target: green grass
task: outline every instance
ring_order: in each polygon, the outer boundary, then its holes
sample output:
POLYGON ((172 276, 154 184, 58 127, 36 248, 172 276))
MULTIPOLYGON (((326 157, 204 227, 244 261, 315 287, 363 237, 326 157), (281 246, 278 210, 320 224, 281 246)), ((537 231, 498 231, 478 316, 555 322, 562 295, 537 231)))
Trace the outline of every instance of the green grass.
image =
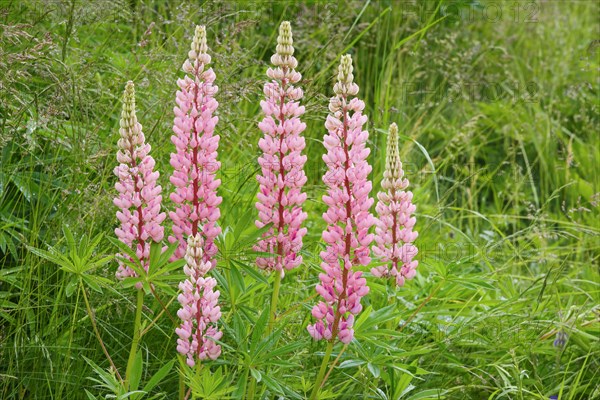
MULTIPOLYGON (((322 399, 548 399, 552 394, 564 399, 600 399, 600 251, 599 6, 594 1, 479 2, 475 1, 415 2, 386 1, 290 2, 143 2, 0 1, 0 399, 101 399, 111 391, 97 383, 110 367, 91 322, 91 315, 107 350, 122 375, 128 360, 136 300, 134 290, 115 283, 115 260, 97 267, 90 276, 100 278, 99 292, 86 282, 71 284, 73 275, 31 250, 54 248, 67 255, 70 243, 63 233, 66 225, 78 239, 104 233, 93 258, 117 252, 109 240, 116 224, 113 186, 120 99, 126 80, 136 82, 138 115, 161 173, 160 182, 167 193, 175 87, 196 24, 206 24, 218 84, 222 211, 218 277, 223 313, 223 354, 218 361, 207 363, 191 384, 196 393, 214 392, 213 398, 244 398, 251 385, 257 398, 304 398, 309 396, 327 345, 312 341, 306 331, 319 274, 323 203, 323 126, 339 56, 350 51, 355 62, 355 77, 368 108, 373 186, 378 190, 384 164, 387 126, 395 121, 401 130, 401 156, 415 196, 420 264, 417 277, 398 290, 369 276, 370 291, 356 325, 356 340, 346 347, 335 345, 331 359, 339 358, 326 383, 322 399), (304 265, 282 280, 276 327, 269 336, 266 329, 273 277, 256 272, 249 252, 256 234, 254 226, 260 107, 265 72, 275 45, 276 30, 281 20, 291 20, 305 95, 308 191, 304 265), (569 336, 564 348, 552 346, 560 330, 569 336)), ((146 296, 142 319, 148 328, 141 340, 141 388, 163 367, 176 359, 174 324, 153 296, 146 296)), ((180 364, 177 360, 147 397, 176 398, 180 364)), ((175 274, 171 286, 158 295, 174 316, 177 309, 175 274)))

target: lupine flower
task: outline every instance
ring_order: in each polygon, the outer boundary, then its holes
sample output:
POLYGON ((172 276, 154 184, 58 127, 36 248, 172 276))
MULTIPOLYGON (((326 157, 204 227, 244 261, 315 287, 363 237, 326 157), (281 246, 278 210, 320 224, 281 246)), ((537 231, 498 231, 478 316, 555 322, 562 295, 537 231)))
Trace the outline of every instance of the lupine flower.
MULTIPOLYGON (((155 161, 149 154, 151 147, 146 143, 141 124, 138 122, 135 111, 135 95, 133 82, 129 81, 125 87, 119 133, 117 160, 120 164, 114 169, 114 174, 118 177, 118 181, 115 185, 118 195, 113 202, 120 210, 116 214, 121 226, 115 230, 116 236, 134 250, 144 269, 148 272, 148 260, 152 241, 159 242, 163 239, 164 231, 161 224, 165 218, 165 213, 160 212, 162 198, 161 193, 161 186, 156 184, 160 172, 154 171, 155 161)), ((121 262, 115 275, 120 279, 136 276, 136 272, 121 262)), ((120 255, 120 258, 126 259, 126 255, 120 255)))
POLYGON ((216 263, 214 257, 217 251, 214 240, 221 230, 216 224, 220 214, 219 206, 222 200, 217 194, 217 189, 221 182, 215 176, 221 164, 217 161, 217 151, 220 137, 213 133, 219 117, 213 115, 219 104, 213 97, 218 89, 214 84, 215 74, 212 69, 207 67, 211 60, 206 41, 206 31, 204 26, 197 26, 188 58, 183 65, 186 77, 178 80, 179 90, 176 95, 177 106, 173 109, 175 114, 172 139, 177 151, 171 154, 170 162, 174 170, 170 180, 176 188, 169 198, 178 206, 169 215, 173 223, 172 229, 173 233, 168 239, 172 243, 179 241, 180 245, 172 258, 179 259, 184 256, 186 244, 185 237, 200 234, 202 238, 204 259, 214 267, 216 263))
POLYGON ((569 334, 565 333, 562 329, 558 331, 557 330, 556 337, 553 343, 554 347, 556 347, 560 348, 564 347, 568 339, 568 335, 569 334))
POLYGON ((412 192, 406 190, 409 184, 408 180, 404 176, 398 148, 398 126, 394 123, 390 126, 387 147, 386 166, 381 186, 384 191, 380 191, 377 196, 379 201, 376 206, 378 217, 375 240, 376 244, 373 248, 373 252, 380 260, 389 264, 370 269, 373 275, 379 277, 393 277, 398 286, 403 286, 406 279, 412 279, 416 274, 418 261, 413 259, 419 250, 412 244, 419 234, 412 230, 416 222, 416 218, 412 215, 416 209, 412 201, 413 196, 412 192))
POLYGON ((183 323, 175 330, 179 337, 177 341, 177 351, 187 358, 186 362, 191 368, 196 364, 196 360, 217 359, 221 353, 221 347, 213 340, 220 340, 223 333, 217 329, 216 322, 221 318, 221 312, 218 303, 220 292, 214 290, 217 283, 215 279, 204 275, 212 268, 211 263, 204 260, 202 246, 202 236, 198 234, 188 238, 185 257, 186 263, 184 273, 189 277, 184 281, 180 282, 179 287, 182 292, 178 297, 181 307, 176 313, 183 323))
POLYGON ((316 286, 316 290, 324 299, 312 309, 312 314, 318 321, 307 328, 312 337, 318 340, 323 339, 334 341, 336 337, 342 342, 347 344, 352 340, 354 333, 352 328, 355 316, 363 309, 360 301, 369 291, 361 272, 354 270, 355 266, 366 265, 370 262, 369 249, 373 236, 368 231, 376 221, 369 211, 374 199, 368 197, 373 185, 367 178, 372 169, 366 160, 370 152, 366 146, 368 132, 362 129, 368 118, 362 114, 364 102, 356 98, 359 88, 353 81, 353 69, 351 55, 346 55, 341 58, 338 76, 338 81, 334 86, 335 96, 331 98, 329 108, 331 112, 325 123, 328 133, 323 140, 328 153, 322 157, 329 169, 322 179, 328 187, 327 195, 322 198, 329 208, 322 216, 328 225, 322 236, 327 245, 326 250, 321 253, 323 273, 319 275, 321 282, 316 286))
POLYGON ((276 257, 257 257, 257 264, 260 268, 279 271, 283 277, 284 270, 290 270, 300 265, 303 257, 298 254, 302 247, 302 240, 307 231, 301 225, 308 215, 301 208, 307 196, 301 190, 307 179, 303 169, 306 159, 301 153, 305 146, 305 139, 300 135, 307 127, 299 118, 306 109, 298 104, 303 95, 302 90, 294 86, 301 78, 301 74, 296 71, 297 61, 293 55, 294 51, 290 22, 284 21, 280 26, 276 52, 270 59, 276 68, 268 68, 267 75, 272 80, 264 85, 265 100, 261 101, 261 106, 265 116, 258 126, 265 136, 258 141, 263 154, 258 160, 263 174, 256 177, 260 185, 256 207, 259 212, 259 219, 255 222, 258 229, 272 223, 272 226, 253 249, 259 251, 272 253, 276 257))

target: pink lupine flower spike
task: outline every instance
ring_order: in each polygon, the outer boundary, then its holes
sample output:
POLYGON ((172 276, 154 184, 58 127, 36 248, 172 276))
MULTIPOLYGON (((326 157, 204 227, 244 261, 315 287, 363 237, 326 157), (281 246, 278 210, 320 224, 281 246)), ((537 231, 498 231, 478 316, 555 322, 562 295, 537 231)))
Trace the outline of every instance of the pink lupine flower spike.
POLYGON ((186 264, 183 272, 189 277, 178 285, 182 293, 177 297, 181 307, 177 313, 178 317, 182 320, 182 324, 175 330, 178 336, 177 345, 177 351, 186 357, 186 363, 192 368, 198 360, 213 359, 218 358, 221 352, 221 347, 213 340, 219 340, 222 336, 216 325, 221 316, 221 312, 218 303, 220 292, 214 289, 217 283, 213 277, 205 277, 206 273, 212 268, 211 263, 203 260, 202 241, 201 234, 189 237, 185 256, 186 264))
POLYGON ((290 22, 284 21, 280 26, 276 52, 270 59, 276 68, 268 68, 267 75, 272 80, 264 85, 265 100, 261 101, 261 106, 265 116, 258 126, 265 136, 258 143, 263 153, 258 159, 262 174, 256 177, 260 185, 256 207, 259 213, 256 225, 259 229, 271 223, 271 227, 254 248, 257 251, 272 253, 275 257, 257 257, 257 264, 260 268, 270 271, 275 271, 283 277, 285 270, 290 270, 302 264, 302 257, 299 253, 302 247, 302 240, 307 230, 301 226, 307 215, 302 209, 302 205, 306 199, 306 194, 301 191, 307 179, 303 169, 306 159, 301 153, 305 146, 305 139, 301 134, 307 126, 299 119, 306 109, 298 103, 303 95, 302 89, 293 86, 301 80, 301 74, 296 71, 297 61, 293 55, 294 51, 290 22))
POLYGON ((381 185, 384 191, 378 193, 378 202, 376 208, 379 218, 377 222, 375 239, 376 243, 373 247, 373 253, 381 260, 388 264, 371 269, 372 274, 377 277, 392 277, 398 286, 403 286, 406 279, 411 279, 415 276, 418 261, 413 259, 419 250, 413 244, 419 233, 412 231, 417 219, 412 215, 417 207, 412 203, 413 193, 406 190, 409 184, 404 175, 398 149, 398 126, 394 123, 390 126, 387 146, 386 167, 381 185))
POLYGON ((174 109, 175 116, 173 129, 174 133, 171 139, 176 148, 176 152, 171 154, 171 166, 175 169, 169 181, 177 188, 169 197, 178 206, 169 215, 173 223, 172 228, 173 234, 167 239, 172 243, 179 242, 179 246, 172 258, 179 259, 185 255, 186 237, 200 234, 202 238, 204 260, 214 267, 216 263, 215 256, 217 249, 214 241, 222 229, 215 224, 220 216, 219 206, 222 200, 216 193, 221 181, 215 177, 221 163, 216 159, 220 136, 213 134, 219 117, 213 115, 219 104, 214 98, 218 88, 214 85, 215 75, 212 69, 207 67, 211 60, 206 41, 206 31, 204 26, 197 26, 188 58, 182 66, 187 75, 178 81, 179 90, 176 96, 177 105, 174 109))
POLYGON ((317 320, 315 324, 308 326, 308 331, 315 340, 325 339, 332 343, 337 339, 346 344, 352 340, 354 333, 352 328, 355 316, 363 309, 360 301, 369 291, 361 271, 355 271, 355 266, 366 265, 370 262, 369 249, 373 236, 369 231, 375 221, 369 210, 373 203, 373 199, 368 197, 373 185, 368 179, 371 168, 366 159, 370 152, 366 145, 369 133, 362 129, 368 118, 362 114, 364 102, 356 98, 359 88, 353 81, 353 73, 352 60, 350 55, 343 55, 339 66, 338 81, 334 87, 335 96, 330 99, 329 109, 331 113, 327 118, 325 125, 329 133, 323 138, 327 153, 323 157, 328 169, 323 178, 324 183, 328 186, 327 194, 322 198, 329 208, 322 216, 328 225, 322 236, 327 245, 326 250, 321 253, 323 273, 319 274, 320 282, 315 288, 324 300, 313 307, 312 314, 317 320))
MULTIPOLYGON (((130 246, 135 252, 144 269, 148 271, 148 262, 151 241, 161 242, 164 232, 161 224, 165 218, 165 213, 160 212, 162 198, 161 193, 161 186, 156 184, 160 172, 154 171, 155 161, 150 155, 150 145, 146 143, 141 124, 138 122, 135 111, 135 95, 133 82, 129 80, 125 89, 120 123, 117 159, 120 164, 113 170, 119 181, 114 185, 119 194, 114 200, 114 204, 120 209, 116 214, 121 226, 115 230, 116 236, 124 243, 130 246)), ((119 279, 136 276, 135 270, 120 262, 116 275, 119 279)), ((121 254, 119 258, 126 259, 125 255, 121 254)))

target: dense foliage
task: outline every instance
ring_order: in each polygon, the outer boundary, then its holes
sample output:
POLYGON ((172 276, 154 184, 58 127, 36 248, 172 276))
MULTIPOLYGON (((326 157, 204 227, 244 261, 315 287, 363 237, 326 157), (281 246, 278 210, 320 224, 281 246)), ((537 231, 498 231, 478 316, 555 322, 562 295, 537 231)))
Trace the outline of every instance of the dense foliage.
MULTIPOLYGON (((381 190, 389 124, 398 124, 399 152, 417 211, 417 275, 400 287, 369 273, 376 263, 361 268, 370 290, 354 323, 354 341, 335 344, 320 398, 371 399, 589 399, 600 398, 600 254, 600 141, 599 128, 600 6, 594 1, 424 1, 251 2, 77 1, 0 1, 0 399, 89 399, 119 393, 114 368, 124 374, 128 360, 133 367, 127 374, 142 392, 130 394, 130 398, 174 398, 180 391, 180 372, 192 380, 186 383, 200 398, 308 398, 326 350, 326 342, 314 341, 305 328, 315 322, 310 311, 319 300, 315 292, 321 261, 325 185, 324 126, 340 56, 351 52, 367 123, 374 192, 381 190), (220 181, 221 210, 214 275, 220 295, 221 357, 193 370, 177 357, 178 283, 185 278, 180 264, 172 264, 157 246, 147 255, 155 270, 156 293, 145 295, 138 352, 129 361, 137 290, 131 284, 117 283, 115 252, 126 252, 115 239, 115 169, 122 93, 127 80, 136 82, 137 113, 156 163, 163 194, 176 191, 170 180, 175 92, 197 23, 206 25, 217 86, 220 181), (255 246, 265 231, 255 227, 259 166, 263 89, 281 21, 292 21, 304 113, 306 193, 302 265, 284 272, 274 324, 269 309, 276 274, 257 269, 255 246)), ((166 212, 176 205, 163 195, 166 212)))

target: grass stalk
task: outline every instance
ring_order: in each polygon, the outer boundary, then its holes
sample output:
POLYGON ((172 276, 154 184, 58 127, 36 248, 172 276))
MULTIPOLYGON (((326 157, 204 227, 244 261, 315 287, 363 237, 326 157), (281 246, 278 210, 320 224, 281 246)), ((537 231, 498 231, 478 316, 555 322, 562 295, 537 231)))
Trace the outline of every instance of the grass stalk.
POLYGON ((87 312, 89 317, 95 334, 101 347, 109 362, 116 375, 120 382, 123 382, 123 380, 107 350, 101 337, 95 321, 94 315, 91 308, 85 288, 80 277, 80 288, 83 294, 84 300, 86 307, 87 312))
POLYGON ((321 387, 328 378, 341 357, 348 347, 348 344, 345 344, 342 349, 332 363, 324 377, 322 382, 321 387))

